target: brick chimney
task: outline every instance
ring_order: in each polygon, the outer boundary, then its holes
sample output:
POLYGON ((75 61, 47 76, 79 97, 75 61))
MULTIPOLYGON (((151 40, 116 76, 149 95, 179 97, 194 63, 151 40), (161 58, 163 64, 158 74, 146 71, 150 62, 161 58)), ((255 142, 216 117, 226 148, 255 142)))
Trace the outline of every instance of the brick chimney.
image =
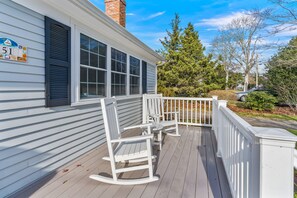
POLYGON ((105 0, 105 10, 106 14, 119 24, 124 27, 126 26, 126 1, 124 0, 105 0))

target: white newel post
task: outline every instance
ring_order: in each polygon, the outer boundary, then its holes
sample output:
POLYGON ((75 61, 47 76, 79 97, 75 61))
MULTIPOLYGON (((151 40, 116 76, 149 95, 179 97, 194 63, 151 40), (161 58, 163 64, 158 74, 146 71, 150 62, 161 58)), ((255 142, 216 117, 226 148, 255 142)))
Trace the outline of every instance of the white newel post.
POLYGON ((217 150, 217 156, 220 157, 221 157, 222 140, 222 136, 224 132, 224 131, 223 114, 220 109, 222 107, 227 107, 227 101, 225 100, 218 100, 217 113, 218 113, 217 126, 217 145, 218 143, 217 150))
POLYGON ((252 130, 256 137, 258 137, 259 145, 259 162, 258 166, 259 168, 258 175, 259 183, 257 197, 262 198, 267 198, 265 197, 273 198, 288 197, 293 197, 294 189, 294 150, 297 137, 293 135, 287 131, 283 129, 274 128, 256 127, 251 127, 250 130, 252 130))
POLYGON ((218 131, 214 131, 217 129, 217 112, 216 101, 218 100, 218 96, 212 96, 212 129, 215 133, 218 131))

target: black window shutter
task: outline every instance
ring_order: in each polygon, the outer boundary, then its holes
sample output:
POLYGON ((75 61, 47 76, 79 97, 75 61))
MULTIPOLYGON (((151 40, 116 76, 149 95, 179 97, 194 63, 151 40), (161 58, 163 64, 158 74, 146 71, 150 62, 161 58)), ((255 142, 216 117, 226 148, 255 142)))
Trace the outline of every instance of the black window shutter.
POLYGON ((46 102, 46 106, 49 107, 68 105, 71 103, 71 29, 67 26, 45 16, 45 72, 46 102))
POLYGON ((142 61, 142 92, 143 94, 147 93, 147 63, 144 61, 142 61))

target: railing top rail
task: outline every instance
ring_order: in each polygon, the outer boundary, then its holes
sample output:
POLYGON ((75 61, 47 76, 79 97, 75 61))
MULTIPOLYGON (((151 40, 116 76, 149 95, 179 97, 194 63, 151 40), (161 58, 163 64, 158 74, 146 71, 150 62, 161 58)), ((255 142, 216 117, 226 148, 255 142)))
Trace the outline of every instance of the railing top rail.
POLYGON ((220 107, 221 110, 237 128, 239 128, 241 133, 248 139, 252 142, 256 143, 259 141, 255 141, 259 138, 287 141, 297 141, 297 136, 294 135, 288 132, 287 130, 278 128, 257 127, 252 126, 239 116, 228 108, 226 107, 220 107))
POLYGON ((168 99, 183 100, 194 100, 201 101, 199 100, 204 101, 211 101, 214 99, 210 98, 202 98, 188 97, 161 97, 164 99, 168 99))
POLYGON ((220 109, 225 116, 238 128, 244 137, 246 137, 250 142, 251 143, 257 143, 255 134, 250 131, 250 129, 252 126, 243 119, 228 108, 226 107, 220 107, 220 109))

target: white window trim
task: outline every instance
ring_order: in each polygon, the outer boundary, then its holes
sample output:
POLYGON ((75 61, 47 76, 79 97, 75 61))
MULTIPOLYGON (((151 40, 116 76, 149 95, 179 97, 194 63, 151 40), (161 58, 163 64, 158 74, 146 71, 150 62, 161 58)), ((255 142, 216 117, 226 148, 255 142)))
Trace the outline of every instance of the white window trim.
POLYGON ((106 97, 111 97, 111 48, 121 51, 127 55, 127 62, 126 85, 126 95, 116 96, 117 100, 122 100, 129 99, 135 97, 135 98, 142 97, 143 92, 142 87, 142 61, 144 61, 148 64, 155 65, 146 59, 138 56, 129 52, 124 50, 121 46, 116 46, 109 43, 106 39, 102 38, 95 32, 93 32, 76 25, 72 20, 71 23, 71 45, 73 50, 71 52, 72 57, 71 82, 71 106, 78 106, 83 105, 96 104, 100 103, 100 98, 90 98, 80 99, 80 34, 83 34, 99 41, 107 46, 106 63, 106 97), (131 56, 140 60, 140 90, 140 94, 134 94, 130 95, 130 56, 131 56))

